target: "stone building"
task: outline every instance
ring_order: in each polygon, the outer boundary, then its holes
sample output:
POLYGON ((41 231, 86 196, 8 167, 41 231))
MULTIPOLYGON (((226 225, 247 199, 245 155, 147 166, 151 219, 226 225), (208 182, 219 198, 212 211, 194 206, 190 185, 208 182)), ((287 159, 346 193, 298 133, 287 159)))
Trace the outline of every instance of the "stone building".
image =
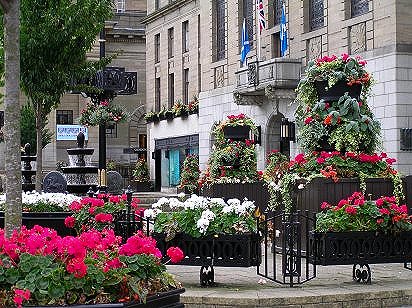
POLYGON ((146 33, 147 51, 146 74, 146 90, 148 110, 159 111, 163 105, 170 106, 178 99, 188 102, 193 94, 199 96, 199 115, 190 115, 188 119, 176 118, 172 121, 162 121, 148 124, 149 149, 154 159, 151 164, 152 178, 156 176, 157 186, 166 189, 175 186, 179 166, 187 152, 198 152, 200 157, 200 168, 204 169, 209 155, 213 139, 211 132, 214 124, 231 114, 244 113, 253 118, 261 130, 261 143, 258 147, 258 169, 264 168, 265 155, 269 149, 279 149, 294 156, 298 149, 293 141, 284 142, 280 137, 280 125, 283 117, 294 121, 294 91, 305 66, 309 60, 325 55, 346 53, 363 56, 368 62, 367 68, 374 74, 376 81, 370 103, 376 116, 381 121, 385 152, 398 160, 397 166, 405 175, 412 172, 411 142, 412 106, 409 99, 412 89, 412 2, 408 0, 284 0, 286 13, 288 38, 288 51, 284 57, 280 57, 280 21, 282 0, 263 1, 266 25, 259 36, 256 19, 255 0, 154 0, 147 2, 146 33), (248 56, 247 66, 242 67, 240 60, 241 31, 244 18, 247 26, 249 39, 252 46, 248 56))
MULTIPOLYGON (((106 132, 107 142, 107 159, 111 159, 123 165, 134 165, 138 155, 133 150, 138 148, 143 149, 141 156, 146 156, 146 127, 144 119, 146 96, 145 85, 146 81, 145 68, 145 29, 141 21, 146 15, 146 0, 115 0, 115 10, 112 20, 105 22, 106 39, 105 43, 106 55, 118 54, 109 66, 118 67, 124 67, 126 72, 137 72, 137 95, 121 96, 114 98, 115 103, 123 106, 132 115, 127 123, 122 123, 108 128, 106 132), (135 154, 127 154, 132 152, 135 154)), ((77 124, 81 111, 89 100, 77 94, 66 94, 62 98, 58 108, 50 113, 48 127, 51 132, 55 133, 57 124, 77 124)), ((43 151, 43 162, 44 172, 56 169, 56 163, 60 161, 68 161, 67 148, 76 147, 76 142, 56 140, 56 134, 54 134, 51 144, 47 145, 43 151)), ((92 159, 93 164, 97 165, 98 159, 98 127, 89 127, 89 137, 87 146, 95 149, 92 159)), ((96 44, 87 56, 91 59, 99 59, 99 43, 96 39, 96 44)), ((4 167, 4 160, 0 160, 2 162, 0 167, 4 167)))

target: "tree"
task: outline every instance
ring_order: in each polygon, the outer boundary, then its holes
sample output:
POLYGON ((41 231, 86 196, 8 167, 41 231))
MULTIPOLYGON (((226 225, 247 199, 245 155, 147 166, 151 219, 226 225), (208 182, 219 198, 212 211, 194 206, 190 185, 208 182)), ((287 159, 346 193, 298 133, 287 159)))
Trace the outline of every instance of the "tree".
POLYGON ((20 69, 19 30, 20 0, 0 0, 0 4, 3 12, 2 18, 4 27, 1 31, 0 39, 3 47, 0 55, 3 60, 4 66, 0 65, 1 76, 5 75, 5 93, 4 102, 5 116, 4 123, 5 159, 6 187, 5 229, 6 236, 11 236, 13 230, 21 226, 22 198, 21 173, 20 160, 21 162, 20 141, 20 113, 19 96, 20 90, 19 86, 20 74, 20 69))
MULTIPOLYGON (((32 146, 36 144, 37 137, 36 132, 36 119, 34 111, 33 106, 29 104, 25 104, 27 105, 22 106, 21 113, 21 141, 20 143, 23 147, 26 143, 30 143, 32 146)), ((42 148, 44 148, 47 144, 51 143, 51 139, 53 134, 48 128, 44 127, 42 129, 42 148)), ((35 155, 35 149, 32 148, 31 155, 35 155)), ((48 121, 46 117, 44 124, 46 126, 48 121)))
POLYGON ((107 58, 96 62, 87 61, 86 54, 92 47, 98 34, 104 26, 104 21, 111 17, 113 6, 113 0, 62 0, 58 1, 44 0, 22 0, 21 11, 21 86, 34 108, 36 117, 37 151, 36 191, 41 189, 42 154, 41 134, 45 126, 44 121, 52 110, 57 107, 63 94, 71 89, 73 80, 92 75, 111 60, 107 58))

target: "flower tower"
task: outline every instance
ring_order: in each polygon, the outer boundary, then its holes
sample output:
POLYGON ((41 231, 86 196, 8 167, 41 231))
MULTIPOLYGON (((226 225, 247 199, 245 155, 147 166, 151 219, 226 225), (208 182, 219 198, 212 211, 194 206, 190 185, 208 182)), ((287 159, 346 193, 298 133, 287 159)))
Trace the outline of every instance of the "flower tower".
POLYGON ((329 151, 374 153, 381 143, 380 134, 380 125, 369 108, 367 101, 372 83, 372 79, 370 75, 365 69, 366 62, 359 57, 354 58, 342 53, 340 57, 335 56, 325 57, 309 62, 304 78, 300 82, 297 88, 297 98, 298 106, 296 112, 296 121, 298 128, 298 141, 302 149, 308 153, 315 151, 329 151))
POLYGON ((257 164, 257 159, 254 140, 252 136, 257 133, 257 129, 252 119, 243 114, 231 115, 225 120, 219 123, 213 132, 215 136, 216 140, 214 147, 209 160, 209 169, 206 173, 207 181, 214 183, 227 183, 254 182, 258 179, 257 164))

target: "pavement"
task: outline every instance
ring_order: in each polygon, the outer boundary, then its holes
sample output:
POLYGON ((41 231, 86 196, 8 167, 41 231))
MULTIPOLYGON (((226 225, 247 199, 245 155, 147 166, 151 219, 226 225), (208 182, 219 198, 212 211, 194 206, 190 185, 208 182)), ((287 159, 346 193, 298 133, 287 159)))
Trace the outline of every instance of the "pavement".
POLYGON ((200 267, 192 266, 168 265, 168 270, 181 282, 187 291, 180 297, 186 308, 197 307, 201 308, 234 307, 278 307, 282 308, 313 307, 406 307, 412 304, 412 271, 404 268, 402 264, 370 264, 372 280, 371 284, 359 283, 352 280, 352 266, 317 266, 317 277, 299 286, 291 287, 275 283, 256 274, 256 267, 244 268, 214 267, 216 286, 208 287, 200 287, 199 276, 200 267))

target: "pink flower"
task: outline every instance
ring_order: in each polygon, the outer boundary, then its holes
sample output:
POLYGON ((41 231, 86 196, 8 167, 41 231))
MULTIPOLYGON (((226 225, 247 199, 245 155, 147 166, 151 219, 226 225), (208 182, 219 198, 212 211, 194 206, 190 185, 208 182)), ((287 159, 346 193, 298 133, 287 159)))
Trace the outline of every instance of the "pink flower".
POLYGON ((112 223, 113 221, 113 216, 111 214, 105 213, 100 213, 95 216, 96 223, 97 222, 102 223, 112 223))
POLYGON ((356 215, 357 211, 357 208, 353 206, 348 206, 345 208, 345 212, 350 215, 356 215))
POLYGON ((15 292, 15 295, 13 299, 14 302, 19 308, 22 307, 23 300, 29 300, 31 294, 29 290, 25 290, 17 289, 13 292, 15 292))
POLYGON ((382 224, 384 221, 384 219, 380 218, 379 219, 378 218, 376 222, 378 223, 376 224, 382 224))
POLYGON ((303 153, 298 154, 295 158, 295 162, 299 164, 305 163, 306 161, 303 153))
POLYGON ((345 53, 344 53, 341 55, 342 59, 343 62, 347 62, 349 58, 349 55, 345 53))
POLYGON ((387 164, 392 165, 395 161, 396 163, 396 159, 392 158, 387 158, 386 161, 387 164))
POLYGON ((66 269, 69 273, 73 274, 75 278, 80 278, 84 277, 87 273, 87 267, 85 263, 83 258, 75 258, 70 260, 66 267, 66 269))
POLYGON ((389 215, 390 214, 389 210, 385 208, 381 208, 380 210, 379 208, 379 212, 384 215, 389 215))
POLYGON ((83 205, 77 201, 73 201, 70 205, 69 208, 71 211, 76 212, 80 211, 83 207, 83 205))
POLYGON ((311 117, 307 117, 304 121, 304 122, 306 125, 311 123, 313 120, 313 118, 311 117))
POLYGON ((180 248, 176 247, 169 247, 171 248, 167 249, 167 254, 169 257, 172 263, 178 263, 182 260, 184 259, 184 254, 182 250, 180 248))
POLYGON ((65 218, 64 222, 65 226, 69 228, 73 228, 75 224, 76 220, 73 216, 67 216, 69 217, 65 218))
POLYGON ((344 199, 343 199, 341 200, 340 200, 337 206, 339 208, 341 208, 345 205, 350 203, 346 200, 344 199))
POLYGON ((316 160, 318 164, 322 164, 325 163, 325 158, 321 157, 318 157, 316 160))
POLYGON ((321 205, 321 209, 323 210, 326 209, 331 208, 331 205, 329 203, 325 202, 324 201, 321 205))

